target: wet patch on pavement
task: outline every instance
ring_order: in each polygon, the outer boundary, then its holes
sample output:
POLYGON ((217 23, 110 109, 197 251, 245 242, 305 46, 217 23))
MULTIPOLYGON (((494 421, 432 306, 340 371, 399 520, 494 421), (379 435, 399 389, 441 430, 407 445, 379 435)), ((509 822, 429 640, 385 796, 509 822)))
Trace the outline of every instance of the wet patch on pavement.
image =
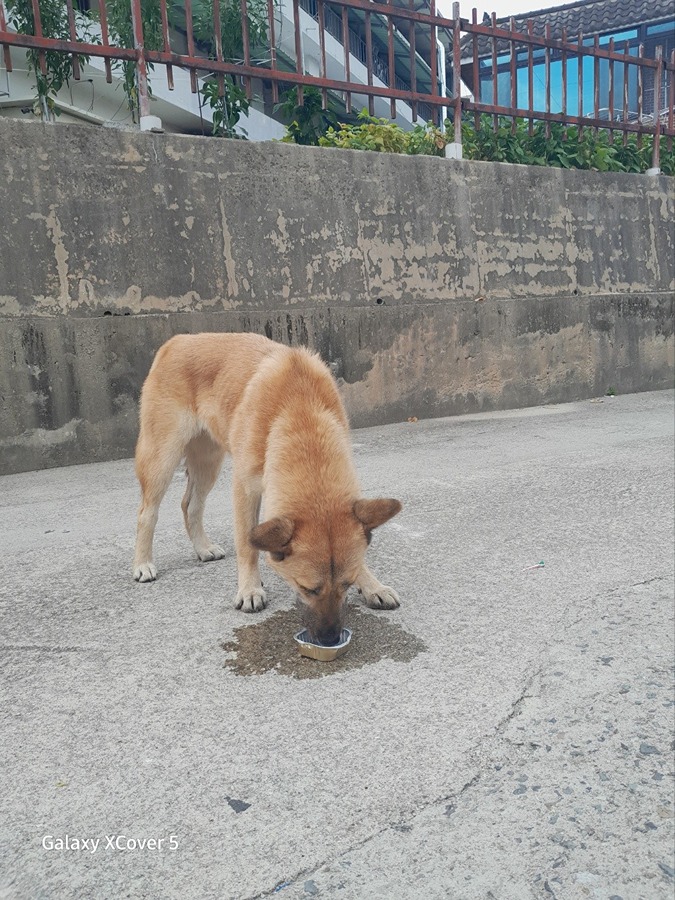
POLYGON ((383 659, 389 659, 399 662, 408 662, 428 648, 418 637, 407 632, 385 613, 369 612, 358 606, 349 604, 346 624, 354 632, 348 652, 334 661, 324 662, 301 657, 294 636, 302 627, 297 608, 281 610, 259 622, 237 628, 231 641, 222 642, 220 646, 229 654, 223 665, 238 675, 258 675, 271 672, 300 679, 319 678, 359 668, 383 659))

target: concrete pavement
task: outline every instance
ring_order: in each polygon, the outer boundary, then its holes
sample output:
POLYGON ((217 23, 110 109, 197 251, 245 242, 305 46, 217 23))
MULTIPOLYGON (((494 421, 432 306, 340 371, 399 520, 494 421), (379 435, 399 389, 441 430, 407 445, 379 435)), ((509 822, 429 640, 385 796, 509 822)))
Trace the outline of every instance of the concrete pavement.
POLYGON ((0 781, 0 896, 15 898, 307 898, 584 898, 665 900, 673 895, 673 392, 657 392, 563 405, 364 429, 353 433, 365 493, 400 497, 405 511, 376 534, 368 556, 373 569, 402 595, 401 609, 379 614, 353 603, 354 647, 332 667, 298 659, 291 639, 297 618, 292 596, 268 571, 270 607, 254 619, 234 610, 235 574, 227 471, 206 506, 211 535, 229 550, 221 562, 201 564, 194 559, 179 514, 184 475, 177 473, 160 515, 156 545, 159 581, 139 586, 130 577, 137 489, 130 460, 0 478, 2 741, 0 781))

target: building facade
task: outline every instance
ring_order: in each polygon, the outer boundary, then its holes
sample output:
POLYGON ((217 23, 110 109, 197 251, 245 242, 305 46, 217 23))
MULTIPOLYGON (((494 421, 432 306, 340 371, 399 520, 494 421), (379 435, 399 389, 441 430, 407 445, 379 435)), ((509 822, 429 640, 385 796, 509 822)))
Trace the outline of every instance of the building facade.
MULTIPOLYGON (((527 32, 528 20, 532 22, 534 34, 543 36, 548 25, 553 38, 561 39, 565 33, 568 41, 576 42, 581 33, 584 45, 592 46, 597 38, 600 46, 607 48, 613 40, 615 51, 637 56, 641 47, 643 56, 655 59, 657 47, 661 47, 664 59, 668 59, 675 48, 675 5, 672 0, 581 0, 581 1, 513 17, 514 30, 527 32)), ((568 53, 566 71, 566 109, 563 111, 562 56, 558 50, 550 53, 551 111, 575 115, 579 109, 579 92, 583 115, 592 115, 594 108, 594 59, 584 56, 581 74, 568 53)), ((479 102, 493 103, 493 41, 481 36, 477 41, 479 81, 474 83, 474 42, 470 37, 462 42, 462 79, 479 102)), ((507 45, 497 42, 498 105, 511 106, 511 59, 507 45)), ((533 53, 534 75, 531 108, 545 109, 546 70, 545 49, 534 48, 533 53)), ((523 45, 516 53, 516 91, 518 108, 527 109, 530 105, 527 64, 529 49, 523 45)), ((599 109, 601 118, 610 118, 610 68, 608 60, 599 60, 599 109)), ((628 103, 629 119, 638 117, 638 75, 636 66, 628 66, 628 103)), ((642 116, 653 116, 655 92, 653 72, 649 71, 643 80, 642 116)), ((624 65, 619 62, 612 67, 615 88, 614 115, 622 115, 623 103, 624 65)), ((664 70, 661 88, 661 115, 666 104, 666 74, 664 70)), ((497 19, 498 26, 509 27, 510 18, 497 19)))

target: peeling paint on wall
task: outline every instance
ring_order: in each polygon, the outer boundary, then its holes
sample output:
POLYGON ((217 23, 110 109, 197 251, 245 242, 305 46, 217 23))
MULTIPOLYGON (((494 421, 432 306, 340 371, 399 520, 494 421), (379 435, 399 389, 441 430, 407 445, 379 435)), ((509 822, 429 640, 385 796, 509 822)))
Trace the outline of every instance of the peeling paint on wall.
POLYGON ((227 277, 227 291, 228 297, 236 297, 239 290, 236 277, 235 266, 232 250, 232 240, 225 213, 224 203, 221 198, 220 203, 221 222, 223 241, 223 254, 227 277))

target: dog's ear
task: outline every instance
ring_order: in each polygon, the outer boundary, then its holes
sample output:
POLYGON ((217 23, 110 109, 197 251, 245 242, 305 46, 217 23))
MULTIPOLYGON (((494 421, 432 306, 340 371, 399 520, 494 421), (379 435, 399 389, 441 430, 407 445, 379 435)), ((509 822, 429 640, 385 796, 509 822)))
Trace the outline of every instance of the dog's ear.
POLYGON ((364 526, 367 533, 386 522, 401 511, 402 507, 401 503, 395 499, 376 499, 372 500, 360 499, 355 502, 353 508, 354 515, 364 526))
POLYGON ((277 517, 256 526, 250 532, 249 539, 252 546, 259 550, 270 552, 277 561, 281 561, 289 551, 288 545, 294 532, 294 523, 286 517, 277 517))

